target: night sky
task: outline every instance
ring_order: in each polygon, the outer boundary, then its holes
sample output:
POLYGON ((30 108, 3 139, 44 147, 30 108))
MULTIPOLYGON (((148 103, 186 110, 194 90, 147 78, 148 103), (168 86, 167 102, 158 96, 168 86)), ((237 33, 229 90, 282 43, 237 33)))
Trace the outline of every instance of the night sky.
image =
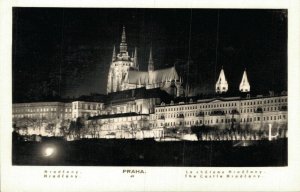
POLYGON ((258 93, 270 90, 278 91, 287 90, 287 10, 283 10, 207 9, 137 9, 43 8, 13 8, 13 98, 13 102, 38 101, 62 97, 76 97, 93 93, 106 93, 107 77, 112 55, 112 51, 114 44, 118 50, 123 24, 126 28, 127 43, 130 56, 136 46, 138 50, 140 69, 146 71, 150 47, 152 47, 155 69, 163 68, 175 65, 180 75, 195 89, 196 93, 208 93, 213 91, 222 65, 229 84, 229 90, 238 90, 244 68, 246 68, 251 86, 251 90, 258 93), (189 71, 187 65, 189 55, 190 59, 189 71))

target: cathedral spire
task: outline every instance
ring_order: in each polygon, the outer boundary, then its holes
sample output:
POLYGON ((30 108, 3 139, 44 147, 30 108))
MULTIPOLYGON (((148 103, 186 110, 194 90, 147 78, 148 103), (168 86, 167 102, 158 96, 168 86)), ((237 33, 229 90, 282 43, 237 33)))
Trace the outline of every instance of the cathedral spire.
POLYGON ((126 39, 125 26, 123 26, 123 30, 121 38, 120 48, 120 52, 123 53, 127 52, 127 46, 126 39))
POLYGON ((117 58, 116 57, 115 45, 114 45, 112 57, 112 61, 113 61, 117 58))
POLYGON ((222 68, 217 82, 216 83, 216 93, 224 93, 228 91, 228 85, 225 75, 224 70, 222 65, 222 68))
POLYGON ((137 69, 138 71, 139 69, 138 61, 137 52, 137 47, 135 47, 134 58, 134 64, 137 69))
POLYGON ((150 52, 148 64, 148 71, 154 71, 154 66, 152 56, 152 46, 150 49, 150 52))
POLYGON ((247 76, 246 70, 245 68, 243 75, 239 88, 240 91, 243 92, 250 92, 250 86, 247 76))

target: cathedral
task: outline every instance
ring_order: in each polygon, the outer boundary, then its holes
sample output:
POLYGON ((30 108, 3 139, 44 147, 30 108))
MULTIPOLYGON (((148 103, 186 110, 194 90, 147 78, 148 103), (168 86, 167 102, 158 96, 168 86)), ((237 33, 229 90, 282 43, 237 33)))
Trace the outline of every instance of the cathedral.
POLYGON ((116 54, 116 48, 113 49, 112 59, 109 71, 107 85, 107 94, 126 90, 139 88, 144 87, 147 89, 161 88, 160 89, 165 91, 169 94, 177 97, 183 95, 182 80, 179 76, 175 68, 176 67, 172 67, 163 69, 155 70, 152 55, 152 49, 150 49, 150 53, 148 63, 148 71, 140 71, 139 69, 137 47, 131 57, 127 50, 125 27, 123 25, 123 30, 118 54, 116 54))

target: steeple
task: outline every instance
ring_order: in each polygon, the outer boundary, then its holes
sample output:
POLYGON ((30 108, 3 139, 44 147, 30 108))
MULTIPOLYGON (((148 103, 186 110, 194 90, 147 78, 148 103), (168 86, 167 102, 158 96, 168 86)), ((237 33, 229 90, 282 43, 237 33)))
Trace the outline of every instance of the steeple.
POLYGON ((240 91, 243 92, 250 92, 250 86, 247 76, 246 70, 245 68, 243 75, 239 88, 240 91))
POLYGON ((112 63, 116 58, 116 56, 115 45, 114 45, 112 57, 112 63))
POLYGON ((139 70, 138 60, 137 53, 137 47, 135 47, 134 58, 134 64, 137 70, 139 70))
POLYGON ((228 91, 228 85, 225 75, 223 68, 223 65, 218 79, 216 83, 216 93, 224 93, 228 91))
POLYGON ((150 49, 150 52, 148 64, 148 71, 154 71, 154 66, 152 56, 152 46, 150 49))
POLYGON ((125 26, 123 26, 123 30, 121 38, 120 49, 120 53, 126 53, 127 51, 126 35, 125 32, 125 26))

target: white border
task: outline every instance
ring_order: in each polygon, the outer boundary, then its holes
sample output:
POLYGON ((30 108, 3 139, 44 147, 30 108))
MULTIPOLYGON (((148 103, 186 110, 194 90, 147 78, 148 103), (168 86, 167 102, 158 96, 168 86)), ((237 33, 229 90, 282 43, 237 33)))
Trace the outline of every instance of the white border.
MULTIPOLYGON (((1 94, 0 98, 1 122, 1 191, 86 191, 160 191, 167 191, 165 190, 177 191, 252 191, 256 190, 263 191, 293 191, 300 190, 300 169, 298 169, 300 163, 299 159, 300 153, 300 128, 297 123, 300 116, 299 96, 300 92, 299 85, 299 59, 300 51, 299 46, 300 28, 299 21, 300 1, 296 0, 252 0, 248 1, 242 0, 207 0, 203 1, 193 0, 184 0, 168 1, 154 0, 150 1, 130 0, 122 1, 88 0, 84 1, 80 0, 1 0, 0 5, 1 12, 0 19, 0 36, 0 62, 1 94), (75 180, 70 179, 68 180, 46 180, 42 178, 42 173, 48 167, 11 166, 11 134, 12 72, 11 68, 12 34, 12 6, 21 7, 137 7, 160 8, 263 8, 288 9, 288 84, 289 136, 288 167, 270 168, 253 168, 256 170, 261 170, 265 171, 263 179, 248 179, 244 180, 238 179, 208 179, 204 180, 194 179, 184 179, 184 174, 186 170, 199 170, 199 168, 175 168, 147 167, 143 168, 147 173, 142 176, 138 176, 133 179, 122 173, 123 167, 62 167, 66 170, 76 170, 80 172, 80 178, 75 180)), ((227 170, 231 168, 201 168, 201 169, 218 170, 227 170)), ((63 169, 61 167, 51 167, 51 170, 63 169)), ((239 170, 244 168, 232 168, 234 170, 239 170)))

